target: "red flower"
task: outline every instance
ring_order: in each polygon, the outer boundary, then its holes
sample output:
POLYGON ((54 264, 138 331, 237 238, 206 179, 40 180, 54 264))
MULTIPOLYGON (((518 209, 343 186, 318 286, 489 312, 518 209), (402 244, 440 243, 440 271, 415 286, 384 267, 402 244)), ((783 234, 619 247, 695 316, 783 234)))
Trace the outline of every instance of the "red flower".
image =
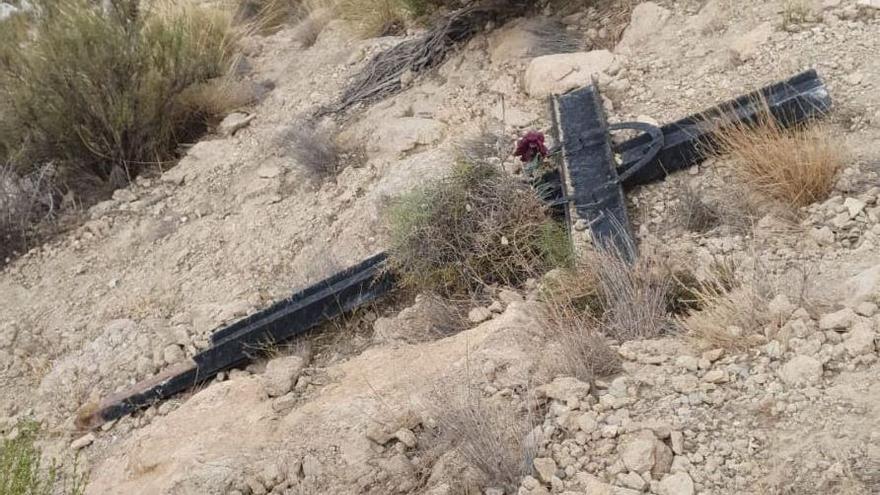
POLYGON ((542 132, 535 131, 529 131, 523 138, 518 141, 514 155, 519 157, 523 163, 527 163, 532 162, 535 157, 539 155, 543 158, 548 155, 548 151, 544 143, 545 138, 542 132))

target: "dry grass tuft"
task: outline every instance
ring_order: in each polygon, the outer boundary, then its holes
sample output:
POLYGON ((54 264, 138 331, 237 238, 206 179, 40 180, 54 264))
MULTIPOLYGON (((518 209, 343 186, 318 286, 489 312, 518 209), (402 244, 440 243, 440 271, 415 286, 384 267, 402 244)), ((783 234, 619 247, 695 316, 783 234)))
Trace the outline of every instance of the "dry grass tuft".
POLYGON ((530 53, 531 56, 536 56, 583 51, 587 48, 583 40, 574 33, 568 30, 562 22, 556 19, 541 17, 532 20, 524 24, 524 29, 536 37, 536 42, 530 53))
POLYGON ((670 329, 668 309, 670 305, 670 297, 673 293, 674 283, 669 267, 662 263, 660 258, 644 252, 632 265, 628 264, 620 254, 611 249, 596 249, 587 255, 585 262, 587 267, 594 271, 603 308, 603 313, 601 317, 603 333, 616 340, 623 341, 651 338, 661 335, 670 329))
POLYGON ((513 146, 513 140, 501 129, 495 129, 485 128, 464 139, 456 145, 458 154, 462 160, 468 163, 487 165, 500 162, 511 153, 513 146))
POLYGON ((529 186, 487 165, 458 164, 451 176, 404 195, 396 200, 385 213, 390 233, 389 263, 392 269, 399 274, 403 285, 420 292, 434 292, 444 297, 475 296, 487 286, 496 284, 515 287, 555 266, 567 263, 569 258, 569 245, 567 234, 562 227, 549 219, 542 203, 529 186))
POLYGON ((765 110, 752 127, 742 123, 734 123, 726 126, 713 140, 713 146, 718 154, 730 156, 735 162, 734 173, 746 188, 760 193, 764 197, 797 207, 804 206, 827 198, 833 187, 836 175, 843 165, 846 155, 839 138, 823 125, 815 124, 792 129, 785 129, 765 110))
POLYGON ((696 189, 684 183, 678 190, 677 195, 679 202, 674 214, 677 223, 682 227, 687 230, 700 233, 709 231, 719 225, 721 221, 721 214, 716 208, 705 201, 696 189))
POLYGON ((45 219, 52 218, 59 208, 58 201, 60 194, 54 189, 54 166, 44 166, 22 177, 9 164, 0 166, 0 265, 3 265, 7 258, 24 251, 29 247, 30 239, 35 233, 35 226, 45 219))
POLYGON ((620 342, 657 337, 672 330, 675 326, 674 316, 694 309, 698 303, 695 299, 696 278, 690 271, 677 269, 660 254, 644 253, 632 264, 628 263, 612 248, 595 248, 591 252, 584 253, 574 268, 552 272, 545 278, 542 289, 542 300, 548 305, 548 318, 551 328, 559 332, 558 337, 566 343, 564 353, 572 353, 565 359, 573 362, 570 373, 587 380, 592 373, 612 373, 619 363, 615 353, 600 337, 604 336, 620 342))
POLYGON ((698 310, 679 318, 679 322, 691 339, 701 346, 739 351, 746 350, 754 345, 755 337, 770 320, 767 303, 775 292, 767 281, 759 281, 753 276, 748 276, 728 258, 715 263, 708 275, 692 292, 698 310))
POLYGON ((548 297, 547 314, 545 326, 551 340, 558 345, 556 357, 551 366, 551 374, 573 376, 585 382, 592 382, 595 378, 610 375, 619 371, 621 366, 620 356, 609 344, 606 338, 601 332, 601 322, 589 312, 584 311, 568 296, 560 294, 556 297, 548 297))
POLYGON ((810 21, 813 16, 813 3, 809 0, 784 0, 782 8, 782 26, 785 30, 792 26, 810 21))
POLYGON ((261 34, 270 34, 277 31, 286 24, 292 22, 301 12, 303 2, 299 0, 241 0, 238 5, 235 19, 237 23, 249 25, 249 30, 261 34))
POLYGON ((333 13, 330 8, 317 8, 309 11, 300 21, 296 26, 293 38, 304 48, 308 48, 314 45, 317 41, 321 33, 332 18, 333 13))
POLYGON ((487 486, 502 487, 508 493, 515 493, 523 477, 531 473, 532 462, 536 454, 535 442, 529 441, 529 434, 537 424, 532 411, 523 411, 514 404, 484 397, 476 387, 468 385, 460 388, 448 387, 436 390, 433 395, 433 415, 436 419, 438 440, 433 447, 456 451, 464 461, 483 472, 487 477, 487 486))
POLYGON ((292 125, 282 138, 285 147, 296 162, 318 178, 335 177, 341 170, 342 161, 340 148, 330 136, 331 133, 324 130, 317 129, 312 125, 301 123, 292 125))
POLYGON ((182 111, 188 115, 190 120, 204 122, 207 127, 214 127, 228 114, 256 102, 265 90, 254 83, 237 80, 231 77, 224 76, 193 85, 181 92, 178 98, 182 111))
POLYGON ((351 23, 356 29, 360 35, 366 38, 399 34, 404 30, 407 21, 413 13, 407 8, 407 2, 403 0, 339 0, 335 8, 340 18, 351 23))

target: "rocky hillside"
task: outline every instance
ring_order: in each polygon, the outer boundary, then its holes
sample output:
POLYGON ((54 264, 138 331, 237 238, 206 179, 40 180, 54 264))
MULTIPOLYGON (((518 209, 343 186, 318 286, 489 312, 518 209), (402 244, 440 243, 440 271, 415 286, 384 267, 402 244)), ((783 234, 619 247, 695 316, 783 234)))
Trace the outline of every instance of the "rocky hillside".
MULTIPOLYGON (((69 459, 75 451, 90 472, 86 493, 263 494, 427 493, 676 495, 880 493, 880 310, 880 5, 874 0, 777 1, 687 0, 637 3, 618 44, 609 42, 614 21, 603 8, 586 8, 558 19, 568 42, 548 38, 542 19, 518 19, 479 34, 429 74, 405 80, 403 92, 338 119, 326 117, 318 130, 345 145, 338 173, 327 175, 302 160, 302 123, 308 114, 336 102, 345 85, 377 52, 402 41, 399 37, 359 39, 343 21, 331 21, 307 48, 296 25, 243 40, 253 79, 273 89, 242 118, 241 127, 210 136, 189 149, 180 163, 154 178, 142 178, 87 211, 82 226, 8 264, 0 275, 0 433, 11 434, 20 419, 35 418, 49 434, 42 444, 46 458, 69 459), (489 129, 511 141, 529 129, 550 130, 546 97, 597 80, 611 121, 667 122, 806 69, 817 68, 835 103, 827 128, 848 153, 828 199, 783 213, 769 208, 742 212, 732 200, 735 162, 720 157, 628 194, 642 251, 659 251, 700 271, 722 258, 734 261, 745 277, 762 282, 760 296, 728 309, 749 315, 750 329, 719 319, 717 335, 693 335, 679 325, 659 338, 610 343, 622 362, 618 373, 589 382, 552 372, 564 351, 550 340, 538 281, 516 290, 497 288, 461 332, 424 339, 436 316, 424 299, 358 312, 339 327, 185 394, 90 432, 76 430, 73 418, 97 399, 157 373, 206 347, 212 331, 388 246, 380 213, 391 198, 450 171, 463 143, 489 129), (443 449, 436 434, 447 421, 436 399, 445 387, 468 387, 529 417, 518 443, 528 461, 515 487, 504 486, 456 449, 443 449), (685 197, 695 191, 720 212, 707 229, 690 229, 680 220, 685 197)), ((497 162, 513 174, 520 166, 507 154, 497 162)))

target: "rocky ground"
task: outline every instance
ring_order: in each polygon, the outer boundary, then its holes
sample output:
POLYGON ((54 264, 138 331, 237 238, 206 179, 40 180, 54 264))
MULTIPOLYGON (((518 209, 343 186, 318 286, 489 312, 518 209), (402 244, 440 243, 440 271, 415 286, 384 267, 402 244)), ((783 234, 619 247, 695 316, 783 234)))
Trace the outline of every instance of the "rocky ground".
POLYGON ((11 430, 17 418, 35 417, 50 431, 46 454, 63 458, 76 449, 92 472, 88 493, 454 493, 471 474, 447 456, 438 460, 422 454, 434 413, 426 405, 438 381, 476 380, 485 394, 524 402, 534 386, 547 415, 536 419, 537 459, 518 492, 607 494, 880 493, 880 387, 877 342, 880 295, 880 91, 880 11, 872 1, 832 0, 806 2, 805 15, 792 16, 793 1, 692 1, 639 3, 620 43, 610 48, 599 11, 589 10, 562 19, 587 52, 550 55, 524 19, 474 38, 433 74, 408 83, 406 91, 340 122, 322 121, 326 133, 337 133, 353 156, 336 178, 324 179, 295 160, 291 132, 303 116, 335 100, 347 80, 376 52, 399 39, 356 40, 341 23, 331 22, 313 47, 300 47, 294 28, 246 40, 254 80, 272 88, 244 128, 196 143, 176 167, 139 181, 89 210, 81 228, 10 263, 0 275, 0 433, 11 430), (818 69, 836 102, 830 125, 852 153, 830 199, 799 211, 795 219, 762 213, 747 227, 727 220, 705 232, 689 232, 675 221, 682 186, 688 185, 721 202, 730 185, 730 165, 720 159, 629 194, 640 239, 703 267, 721 254, 752 264, 776 291, 765 300, 769 316, 750 350, 726 350, 680 335, 622 344, 623 372, 592 384, 546 375, 551 355, 534 293, 503 292, 472 328, 440 339, 408 338, 426 333, 418 304, 396 316, 388 308, 359 313, 353 325, 369 330, 336 341, 363 340, 351 353, 297 347, 292 355, 229 373, 201 389, 88 433, 72 426, 76 412, 97 398, 152 375, 205 347, 211 331, 335 270, 383 249, 379 214, 388 198, 449 170, 460 143, 488 128, 513 138, 525 128, 550 129, 545 95, 599 79, 610 120, 670 121, 809 67, 818 69))

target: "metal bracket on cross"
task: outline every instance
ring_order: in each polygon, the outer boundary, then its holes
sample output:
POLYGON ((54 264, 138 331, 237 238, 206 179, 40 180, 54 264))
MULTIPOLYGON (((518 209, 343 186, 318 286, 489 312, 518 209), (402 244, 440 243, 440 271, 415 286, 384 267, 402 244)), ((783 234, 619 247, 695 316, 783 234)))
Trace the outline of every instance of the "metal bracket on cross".
POLYGON ((713 147, 713 138, 725 125, 736 124, 752 125, 766 113, 784 127, 791 127, 824 115, 830 110, 832 102, 826 88, 815 70, 808 70, 791 78, 658 128, 645 124, 607 124, 599 92, 593 85, 551 98, 554 135, 561 148, 557 189, 550 196, 558 203, 561 199, 569 204, 565 212, 570 232, 578 225, 578 221, 591 231, 593 242, 615 250, 631 262, 636 255, 633 236, 626 209, 624 190, 665 178, 669 173, 687 168, 703 160, 713 147), (616 146, 611 141, 611 130, 634 129, 643 133, 616 146))

